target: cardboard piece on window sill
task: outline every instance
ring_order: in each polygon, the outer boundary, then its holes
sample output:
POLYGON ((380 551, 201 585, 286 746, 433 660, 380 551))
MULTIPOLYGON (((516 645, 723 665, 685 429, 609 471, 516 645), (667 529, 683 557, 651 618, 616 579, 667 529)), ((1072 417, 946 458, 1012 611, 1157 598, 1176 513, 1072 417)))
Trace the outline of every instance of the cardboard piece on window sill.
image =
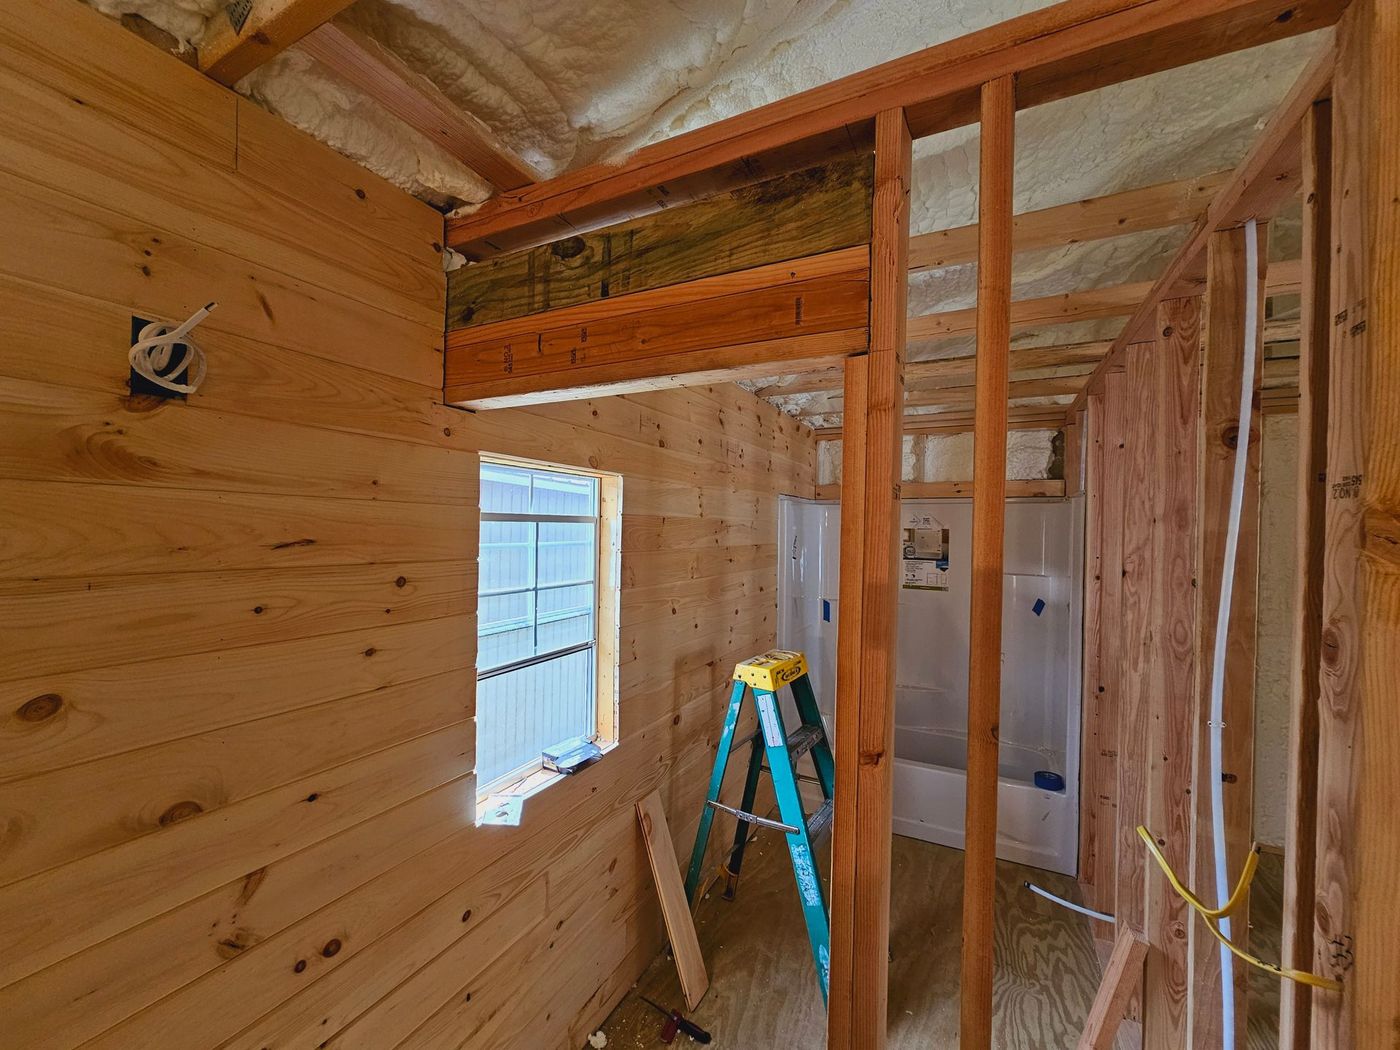
POLYGON ((498 796, 490 800, 490 804, 483 811, 478 822, 481 825, 519 826, 523 807, 523 796, 513 795, 509 796, 498 796))

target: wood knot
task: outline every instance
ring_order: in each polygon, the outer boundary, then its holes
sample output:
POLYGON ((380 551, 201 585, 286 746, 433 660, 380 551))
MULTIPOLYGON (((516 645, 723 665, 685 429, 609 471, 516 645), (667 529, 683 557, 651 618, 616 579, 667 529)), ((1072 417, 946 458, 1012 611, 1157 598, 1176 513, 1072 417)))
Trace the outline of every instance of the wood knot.
POLYGON ((305 971, 307 964, 306 960, 302 959, 296 962, 293 968, 295 973, 299 974, 305 971))
POLYGON ((1329 667, 1335 667, 1340 663, 1341 655, 1341 636, 1334 626, 1329 625, 1323 630, 1321 638, 1321 661, 1329 667))
POLYGON ((587 244, 581 236, 575 236, 562 239, 552 244, 550 249, 553 256, 562 260, 572 259, 583 253, 587 244))
POLYGON ((58 694, 46 693, 35 697, 27 701, 18 708, 16 714, 21 721, 29 723, 37 723, 45 721, 57 715, 63 706, 63 700, 58 694))
POLYGON ((219 956, 226 960, 237 957, 250 946, 252 939, 248 930, 239 929, 229 936, 219 940, 216 946, 216 951, 219 956))
POLYGON ((408 582, 405 576, 400 575, 395 580, 395 586, 398 588, 403 588, 406 584, 408 582))
POLYGON ((461 922, 465 923, 469 921, 472 915, 472 910, 468 909, 464 911, 461 917, 461 922))
POLYGON ((1237 449, 1239 441, 1239 426, 1232 424, 1223 430, 1221 436, 1221 440, 1225 447, 1232 450, 1237 449))
POLYGON ((183 800, 172 805, 164 811, 158 819, 158 823, 162 826, 168 826, 190 818, 204 812, 203 808, 199 803, 192 800, 183 800))
POLYGON ((323 957, 330 958, 338 954, 342 946, 342 942, 336 938, 331 938, 323 947, 321 953, 323 957))

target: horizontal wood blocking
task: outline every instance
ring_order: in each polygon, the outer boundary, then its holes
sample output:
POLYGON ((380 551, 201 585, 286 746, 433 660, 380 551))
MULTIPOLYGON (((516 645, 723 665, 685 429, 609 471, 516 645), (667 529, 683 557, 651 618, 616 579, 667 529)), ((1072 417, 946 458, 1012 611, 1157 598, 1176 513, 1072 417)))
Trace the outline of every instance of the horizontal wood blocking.
POLYGON ((473 213, 448 222, 448 243, 459 250, 488 253, 528 246, 617 221, 619 216, 664 208, 698 178, 711 185, 753 181, 751 171, 786 149, 869 134, 876 112, 904 106, 914 138, 978 121, 978 94, 983 83, 1006 73, 1017 76, 1017 106, 1023 109, 1219 55, 1330 26, 1345 6, 1345 0, 1092 0, 1069 0, 946 42, 641 149, 621 165, 596 164, 492 200, 473 213))
MULTIPOLYGON (((1135 315, 1142 303, 1159 290, 1160 282, 1134 282, 1014 301, 1011 305, 1012 331, 1023 330, 1036 326, 1135 315)), ((975 333, 976 307, 942 311, 911 317, 907 326, 910 342, 975 333)), ((1270 264, 1266 294, 1273 295, 1298 294, 1302 285, 1302 269, 1298 259, 1270 264)), ((1203 294, 1204 282, 1183 276, 1172 284, 1173 298, 1203 294)))
MULTIPOLYGON (((1017 215, 1013 221, 1013 250, 1018 252, 1058 247, 1191 223, 1204 213, 1216 191, 1231 173, 1218 172, 1055 206, 1017 215)), ((979 224, 974 224, 926 233, 910 239, 910 272, 915 272, 976 261, 979 224)))
POLYGON ((448 276, 447 327, 449 331, 562 308, 869 243, 870 234, 871 160, 867 155, 842 159, 581 236, 573 236, 453 271, 448 276))
MULTIPOLYGON (((923 433, 950 434, 969 432, 973 429, 974 413, 967 411, 905 413, 903 434, 923 433)), ((1064 424, 1064 405, 1052 405, 1011 406, 1008 411, 1008 430, 1060 429, 1064 424)), ((812 429, 817 440, 842 439, 844 426, 839 425, 812 429)))
POLYGON ((604 387, 615 393, 700 380, 742 369, 753 375, 754 368, 781 362, 781 370, 821 367, 824 360, 862 350, 868 342, 869 292, 868 248, 861 246, 808 259, 772 265, 559 311, 450 333, 446 364, 446 401, 474 408, 494 408, 542 401, 575 399, 604 387))
MULTIPOLYGON (((934 482, 902 481, 900 487, 901 499, 966 498, 972 495, 973 481, 938 481, 934 482)), ((1065 483, 1063 479, 1046 479, 1042 480, 1007 480, 1006 485, 1007 498, 1049 497, 1057 498, 1065 496, 1065 483)), ((841 482, 816 486, 816 498, 822 500, 836 500, 841 498, 841 482)))

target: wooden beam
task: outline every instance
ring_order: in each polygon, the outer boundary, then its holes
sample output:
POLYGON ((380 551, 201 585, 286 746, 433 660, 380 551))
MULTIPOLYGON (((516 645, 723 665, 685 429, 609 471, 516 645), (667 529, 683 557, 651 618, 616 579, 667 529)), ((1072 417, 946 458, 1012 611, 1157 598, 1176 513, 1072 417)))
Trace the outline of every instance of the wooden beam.
POLYGON ((1395 434, 1400 431, 1400 221, 1400 79, 1400 8, 1390 0, 1360 0, 1352 7, 1363 31, 1356 39, 1366 52, 1357 56, 1364 94, 1365 143, 1362 160, 1367 172, 1365 214, 1371 252, 1369 268, 1360 270, 1368 289, 1367 304, 1343 304, 1353 333, 1359 321, 1369 322, 1369 362, 1354 365, 1366 372, 1366 402, 1362 410, 1367 441, 1361 500, 1366 543, 1362 567, 1361 731, 1362 747, 1355 848, 1359 864, 1355 906, 1357 969, 1347 994, 1354 996, 1358 1048, 1395 1043, 1400 1015, 1400 939, 1395 933, 1394 887, 1400 866, 1400 823, 1393 808, 1400 786, 1400 560, 1400 465, 1395 434))
MULTIPOLYGON (((1112 344, 1110 340, 1025 347, 1011 350, 1010 363, 1012 377, 1031 371, 1095 365, 1112 344)), ((961 385, 972 382, 975 376, 975 353, 969 352, 958 356, 934 360, 905 362, 906 388, 910 390, 928 388, 932 385, 961 385)), ((840 390, 840 377, 834 368, 797 378, 794 382, 773 383, 754 390, 757 396, 764 398, 840 390)))
MULTIPOLYGON (((1107 318, 1129 316, 1152 289, 1152 282, 1135 282, 1015 301, 1011 303, 1010 330, 1014 332, 1040 326, 1107 318)), ((909 324, 909 338, 911 342, 975 333, 977 328, 977 311, 975 307, 935 312, 911 317, 909 324)))
MULTIPOLYGON (((1012 331, 1019 331, 1039 326, 1116 317, 1137 316, 1145 302, 1162 291, 1170 291, 1170 299, 1203 294, 1204 280, 1177 275, 1176 280, 1164 289, 1161 282, 1137 282, 1012 301, 1012 331)), ((914 316, 909 321, 909 340, 914 341, 970 334, 976 331, 976 308, 966 308, 914 316)), ((1288 260, 1273 265, 1267 291, 1269 295, 1297 294, 1301 290, 1302 272, 1298 260, 1288 260)), ((1125 337, 1121 335, 1114 342, 1115 347, 1125 337)), ((1099 367, 1105 367, 1107 355, 1099 367)))
MULTIPOLYGON (((1119 726, 1123 702, 1122 615, 1124 519, 1123 508, 1127 474, 1127 443, 1130 426, 1125 373, 1110 373, 1103 392, 1088 399, 1089 452, 1086 463, 1086 565, 1083 759, 1084 773, 1081 842, 1080 881, 1092 906, 1111 915, 1117 909, 1119 726)), ((1096 939, 1112 939, 1113 928, 1098 922, 1093 924, 1096 939)))
MULTIPOLYGON (((1096 197, 1016 215, 1013 228, 1013 250, 1017 252, 1060 247, 1134 233, 1156 230, 1192 223, 1204 213, 1212 197, 1231 173, 1221 172, 1096 197)), ((978 226, 974 223, 955 228, 925 233, 911 238, 910 265, 911 272, 975 262, 977 255, 978 226)))
POLYGON ((1126 355, 1126 377, 1121 380, 1128 429, 1124 432, 1122 515, 1120 557, 1120 667, 1121 701, 1118 728, 1118 803, 1115 917, 1118 928, 1146 941, 1146 857, 1135 829, 1148 816, 1148 743, 1153 693, 1150 687, 1155 554, 1153 528, 1158 480, 1154 444, 1163 407, 1158 402, 1154 370, 1157 357, 1155 344, 1133 344, 1126 355))
POLYGON ((1400 427, 1400 203, 1400 168, 1393 145, 1400 136, 1400 108, 1395 71, 1400 62, 1400 12, 1390 0, 1354 0, 1338 30, 1337 80, 1333 104, 1333 226, 1326 530, 1320 719, 1315 969, 1344 981, 1342 994, 1313 993, 1313 1050, 1393 1046, 1400 1009, 1400 939, 1395 933, 1394 875, 1400 868, 1400 825, 1394 809, 1400 788, 1400 586, 1400 466, 1395 436, 1400 427))
POLYGON ((1143 979, 1143 964, 1148 948, 1147 944, 1125 930, 1115 940, 1113 950, 1078 1045, 1078 1050, 1110 1050, 1130 1000, 1140 987, 1143 979))
POLYGON ((348 7, 354 0, 252 0, 250 12, 240 26, 235 26, 228 11, 222 10, 212 16, 197 50, 199 67, 208 77, 230 87, 264 63, 295 44, 348 7))
POLYGON ((599 226, 720 188, 725 179, 750 182, 752 167, 783 147, 863 134, 879 111, 908 108, 914 137, 976 122, 980 85, 1005 74, 1019 76, 1018 104, 1024 108, 1331 25, 1345 4, 1343 0, 1068 0, 644 148, 620 165, 594 165, 489 202, 472 214, 449 222, 449 244, 470 251, 510 250, 599 226))
POLYGON ((1161 300, 1181 295, 1181 283, 1195 280, 1211 233, 1243 223, 1250 218, 1271 219, 1283 202, 1295 194, 1301 182, 1300 124, 1313 102, 1327 96, 1331 89, 1334 54, 1330 45, 1308 65, 1275 111, 1247 155, 1215 197, 1210 206, 1131 317, 1081 396, 1070 407, 1071 413, 1082 408, 1083 397, 1099 388, 1108 369, 1117 367, 1128 346, 1149 332, 1161 300))
MULTIPOLYGON (((1198 722, 1196 540, 1198 491, 1197 446, 1200 406, 1201 299, 1167 299, 1159 308, 1151 394, 1157 406, 1154 428, 1148 438, 1152 447, 1151 502, 1151 595, 1147 637, 1147 804, 1145 821, 1176 871, 1190 870, 1196 727, 1198 722)), ((1150 948, 1146 962, 1143 1002, 1146 1047, 1180 1047, 1188 1045, 1189 939, 1184 934, 1193 918, 1186 904, 1153 864, 1146 880, 1146 924, 1150 948)), ((1133 847, 1140 858, 1146 853, 1134 835, 1133 847)))
POLYGON ((866 347, 869 304, 868 248, 862 246, 818 257, 781 263, 452 332, 448 333, 445 372, 445 400, 466 407, 489 408, 574 399, 586 388, 647 389, 655 380, 694 381, 693 376, 766 365, 770 375, 779 361, 793 368, 822 366, 818 359, 841 357, 866 347))
MULTIPOLYGON (((1260 224, 1258 269, 1253 274, 1246 269, 1245 230, 1237 228, 1215 232, 1209 242, 1204 346, 1200 380, 1198 549, 1197 560, 1198 688, 1201 699, 1196 728, 1196 789, 1194 793, 1194 885, 1205 900, 1218 905, 1212 832, 1212 782, 1210 778, 1211 690, 1217 617, 1237 443, 1244 439, 1248 447, 1224 669, 1222 760, 1226 869, 1232 876, 1243 868, 1253 837, 1254 681, 1256 667, 1257 595, 1262 418, 1255 411, 1248 434, 1239 433, 1246 299, 1257 293, 1262 298, 1268 246, 1267 225, 1260 224)), ((1225 1045, 1221 1027, 1221 946, 1211 937, 1194 938, 1190 976, 1192 1046, 1225 1045)), ((1236 996, 1235 1046, 1245 1043, 1248 989, 1243 964, 1235 965, 1232 956, 1230 969, 1236 996)), ((1249 941, 1248 906, 1229 918, 1232 940, 1244 947, 1249 941)), ((1256 364, 1250 382, 1256 398, 1261 387, 1263 346, 1262 333, 1256 334, 1256 364)))
POLYGON ((887 1017, 895 663, 898 584, 898 550, 903 362, 907 308, 907 268, 912 142, 903 110, 882 111, 877 119, 870 277, 870 351, 848 361, 847 403, 851 429, 843 461, 843 514, 840 555, 842 616, 838 628, 838 687, 844 703, 837 716, 837 787, 832 862, 832 950, 827 1041, 831 1050, 881 1050, 885 1044, 887 1017))
MULTIPOLYGON (((1292 655, 1289 742, 1289 762, 1281 964, 1290 969, 1305 970, 1312 968, 1317 821, 1319 690, 1321 663, 1323 568, 1326 550, 1328 342, 1330 334, 1332 102, 1316 102, 1304 120, 1303 145, 1304 204, 1303 221, 1303 254, 1310 271, 1303 293, 1299 373, 1297 571, 1294 606, 1297 612, 1292 655)), ((1281 986, 1280 1050, 1306 1050, 1310 1043, 1312 993, 1307 986, 1286 980, 1281 986)))
MULTIPOLYGON (((922 499, 967 498, 973 494, 973 481, 901 481, 901 500, 922 499)), ((1006 481, 1006 498, 1059 498, 1065 496, 1065 482, 1061 479, 1025 480, 1010 480, 1006 481)), ((816 486, 815 499, 841 499, 841 482, 816 486)))
MULTIPOLYGON (((974 429, 974 413, 951 411, 947 412, 922 412, 905 414, 903 422, 903 434, 927 433, 950 434, 970 432, 974 429)), ((1063 426, 1063 406, 1038 406, 1012 407, 1008 409, 1008 430, 1057 430, 1063 426)), ((819 440, 838 440, 842 438, 843 426, 813 428, 814 436, 819 440)))
POLYGON ((974 444, 974 480, 971 555, 970 661, 968 695, 967 773, 961 969, 960 1044, 963 1050, 991 1050, 992 1010, 996 842, 1005 517, 1006 446, 1012 271, 1012 206, 1016 89, 1013 77, 1005 76, 983 85, 981 105, 978 284, 976 329, 978 342, 974 444))
MULTIPOLYGON (((939 388, 906 393, 905 408, 971 409, 977 402, 977 389, 973 384, 948 388, 939 388)), ((1008 384, 1009 400, 1043 397, 1076 395, 1082 388, 1085 377, 1081 375, 1017 381, 1008 384)), ((798 418, 812 418, 841 412, 843 399, 836 394, 829 401, 804 408, 796 414, 798 418)))
POLYGON ((645 291, 791 259, 799 259, 869 243, 872 157, 858 156, 810 168, 687 205, 674 207, 615 226, 454 269, 448 274, 447 329, 453 330, 645 291))
POLYGON ((326 22, 300 40, 301 49, 332 70, 420 134, 471 169, 498 190, 516 190, 540 180, 540 173, 512 151, 486 124, 454 103, 426 77, 412 71, 402 59, 356 28, 339 22, 326 22))

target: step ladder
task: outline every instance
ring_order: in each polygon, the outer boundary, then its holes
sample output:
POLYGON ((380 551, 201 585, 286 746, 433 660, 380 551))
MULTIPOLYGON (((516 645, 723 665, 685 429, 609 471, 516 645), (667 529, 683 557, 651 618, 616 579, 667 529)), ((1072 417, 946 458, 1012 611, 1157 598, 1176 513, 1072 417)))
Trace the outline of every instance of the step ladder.
POLYGON ((726 900, 734 897, 750 824, 782 831, 787 843, 824 1003, 829 989, 829 919, 812 844, 830 828, 833 817, 834 764, 831 750, 809 677, 804 653, 774 649, 736 665, 731 695, 686 880, 686 894, 693 907, 701 887, 705 856, 715 811, 723 811, 738 819, 727 869, 726 900), (718 801, 730 755, 749 742, 751 746, 741 805, 735 809, 718 801), (824 802, 809 818, 803 810, 796 765, 804 753, 811 756, 824 802), (755 798, 766 755, 781 820, 773 820, 753 813, 755 798), (760 729, 736 746, 734 739, 746 692, 752 691, 760 729), (791 686, 801 723, 790 735, 786 732, 776 692, 783 686, 791 686))

